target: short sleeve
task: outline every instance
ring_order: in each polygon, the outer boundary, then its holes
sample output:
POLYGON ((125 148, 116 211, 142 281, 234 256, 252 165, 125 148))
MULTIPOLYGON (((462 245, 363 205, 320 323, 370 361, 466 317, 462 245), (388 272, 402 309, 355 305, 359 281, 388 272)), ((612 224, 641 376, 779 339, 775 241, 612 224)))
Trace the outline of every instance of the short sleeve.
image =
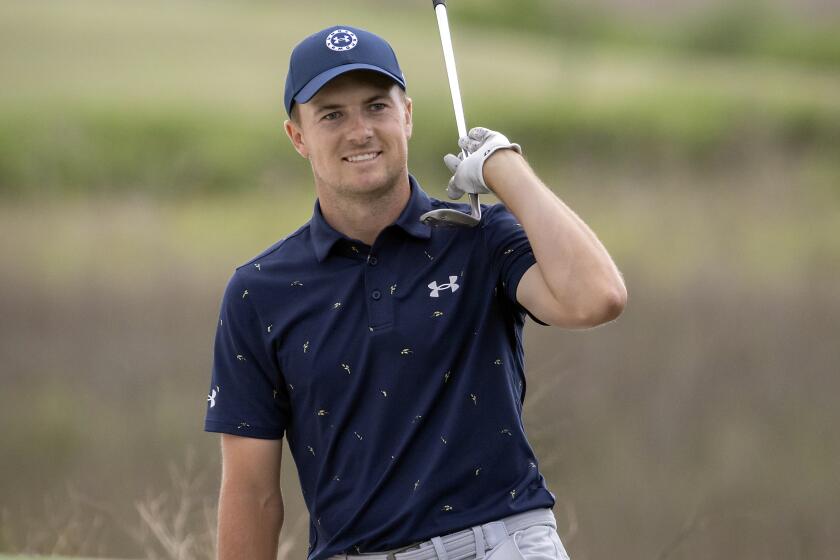
POLYGON ((279 367, 270 350, 265 335, 266 329, 260 320, 246 283, 237 270, 229 281, 222 300, 215 338, 210 391, 208 395, 205 422, 205 431, 227 433, 249 437, 268 439, 278 439, 282 437, 289 420, 289 402, 279 367))
POLYGON ((489 207, 484 214, 481 225, 488 254, 492 261, 497 278, 497 283, 502 289, 507 298, 538 323, 544 326, 548 326, 516 301, 516 294, 519 283, 525 272, 537 262, 524 229, 513 214, 502 204, 496 204, 489 207))

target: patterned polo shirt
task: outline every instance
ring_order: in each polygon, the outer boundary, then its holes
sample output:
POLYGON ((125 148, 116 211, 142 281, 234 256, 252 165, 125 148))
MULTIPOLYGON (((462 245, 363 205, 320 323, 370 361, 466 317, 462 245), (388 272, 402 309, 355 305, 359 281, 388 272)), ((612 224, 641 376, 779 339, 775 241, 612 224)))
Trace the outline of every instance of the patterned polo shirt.
POLYGON ((410 200, 395 223, 383 230, 371 246, 340 234, 324 220, 317 200, 311 221, 235 270, 225 290, 218 324, 205 430, 273 440, 287 436, 310 517, 308 560, 320 560, 336 554, 374 552, 396 548, 531 509, 554 506, 555 499, 542 476, 522 423, 525 384, 522 333, 527 311, 514 299, 520 277, 536 262, 523 228, 503 205, 484 205, 481 224, 474 228, 430 228, 418 220, 428 210, 445 207, 468 211, 467 205, 429 198, 412 176, 410 200))

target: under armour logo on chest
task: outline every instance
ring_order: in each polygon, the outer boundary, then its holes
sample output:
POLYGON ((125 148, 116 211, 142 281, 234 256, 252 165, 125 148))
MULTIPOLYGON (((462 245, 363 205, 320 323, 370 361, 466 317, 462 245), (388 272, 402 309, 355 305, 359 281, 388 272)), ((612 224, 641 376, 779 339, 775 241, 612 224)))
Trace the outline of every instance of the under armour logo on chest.
POLYGON ((452 289, 450 290, 454 293, 460 286, 456 282, 459 277, 456 275, 449 275, 449 283, 438 285, 436 281, 429 283, 428 286, 431 290, 430 297, 437 298, 439 297, 439 292, 442 290, 452 289))

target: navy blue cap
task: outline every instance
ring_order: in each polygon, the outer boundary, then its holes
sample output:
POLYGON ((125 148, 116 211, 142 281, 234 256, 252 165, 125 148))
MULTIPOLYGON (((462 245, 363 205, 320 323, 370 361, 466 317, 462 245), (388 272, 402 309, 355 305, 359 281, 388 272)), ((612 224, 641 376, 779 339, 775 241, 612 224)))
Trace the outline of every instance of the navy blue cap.
POLYGON ((364 29, 343 25, 335 25, 322 30, 305 38, 292 51, 286 82, 284 99, 286 111, 290 114, 293 103, 306 103, 328 82, 339 75, 354 70, 371 70, 382 74, 392 79, 405 91, 406 83, 393 49, 384 39, 364 29))

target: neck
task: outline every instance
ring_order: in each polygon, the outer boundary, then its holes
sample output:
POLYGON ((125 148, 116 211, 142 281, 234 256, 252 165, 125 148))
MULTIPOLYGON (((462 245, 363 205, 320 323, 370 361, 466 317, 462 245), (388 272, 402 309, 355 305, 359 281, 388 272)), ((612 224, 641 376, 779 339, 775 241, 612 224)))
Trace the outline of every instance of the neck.
POLYGON ((407 174, 390 188, 367 196, 353 197, 338 197, 328 191, 318 192, 319 203, 323 217, 331 227, 350 238, 359 240, 368 245, 372 245, 381 231, 395 221, 403 211, 410 197, 410 184, 407 174))

